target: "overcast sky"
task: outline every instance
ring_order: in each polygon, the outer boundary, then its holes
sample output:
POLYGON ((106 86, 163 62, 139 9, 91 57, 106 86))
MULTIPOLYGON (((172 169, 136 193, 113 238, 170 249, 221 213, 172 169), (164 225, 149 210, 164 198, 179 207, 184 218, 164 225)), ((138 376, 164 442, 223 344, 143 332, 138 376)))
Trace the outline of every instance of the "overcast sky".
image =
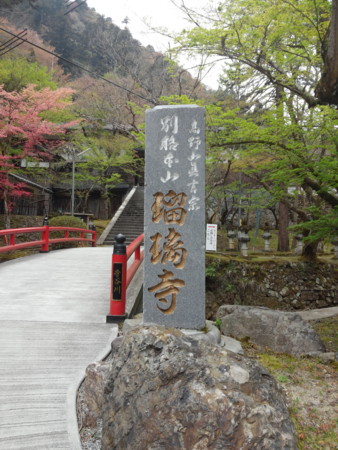
MULTIPOLYGON (((123 21, 127 16, 128 22, 127 26, 133 37, 141 42, 143 46, 152 45, 157 51, 165 51, 168 47, 170 39, 150 30, 146 23, 150 23, 153 27, 163 27, 173 31, 179 31, 188 27, 188 23, 182 12, 172 4, 171 0, 87 0, 88 6, 94 8, 99 13, 107 17, 111 17, 114 24, 123 29, 126 25, 123 21)), ((185 0, 186 6, 196 9, 204 7, 209 0, 185 0)), ((203 81, 210 86, 216 89, 218 76, 215 69, 212 75, 203 81)), ((189 62, 189 66, 196 62, 189 62)))
MULTIPOLYGON (((156 50, 163 49, 168 40, 148 29, 144 22, 149 21, 156 27, 165 27, 169 29, 179 31, 187 26, 187 22, 178 8, 176 8, 170 0, 87 0, 88 6, 94 8, 99 13, 111 18, 116 25, 122 28, 126 25, 123 22, 127 16, 129 20, 128 27, 134 37, 141 41, 143 45, 152 45, 156 50)), ((206 4, 206 0, 185 0, 186 6, 198 7, 206 4)))

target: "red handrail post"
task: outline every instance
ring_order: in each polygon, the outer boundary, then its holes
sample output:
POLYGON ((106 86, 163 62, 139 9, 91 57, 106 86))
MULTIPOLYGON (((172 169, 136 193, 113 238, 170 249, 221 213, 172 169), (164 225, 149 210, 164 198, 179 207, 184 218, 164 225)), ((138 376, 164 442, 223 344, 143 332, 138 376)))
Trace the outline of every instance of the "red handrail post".
POLYGON ((111 291, 110 296, 110 313, 106 317, 106 323, 114 323, 124 321, 127 316, 125 311, 126 307, 126 290, 127 268, 127 258, 125 241, 126 237, 120 234, 115 237, 116 242, 114 245, 114 249, 112 257, 111 291))
POLYGON ((49 226, 47 225, 43 227, 44 229, 42 232, 42 239, 44 242, 41 248, 40 253, 45 253, 49 252, 49 226))
POLYGON ((10 246, 14 246, 15 244, 15 240, 16 236, 15 233, 11 233, 10 236, 10 240, 9 244, 10 246))

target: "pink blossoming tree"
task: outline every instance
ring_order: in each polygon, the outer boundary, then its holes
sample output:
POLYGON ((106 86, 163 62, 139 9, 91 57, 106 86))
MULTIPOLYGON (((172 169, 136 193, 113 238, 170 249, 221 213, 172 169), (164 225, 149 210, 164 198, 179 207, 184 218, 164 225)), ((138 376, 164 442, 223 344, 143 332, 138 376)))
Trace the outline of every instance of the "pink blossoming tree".
POLYGON ((13 181, 9 174, 14 171, 20 160, 27 157, 39 160, 52 158, 50 151, 58 147, 62 141, 62 136, 74 122, 58 124, 43 119, 43 112, 51 110, 59 110, 65 108, 69 103, 69 98, 73 91, 67 88, 61 88, 54 90, 47 88, 37 90, 34 85, 30 85, 20 91, 7 92, 0 85, 0 198, 3 202, 6 219, 6 228, 10 228, 10 214, 15 199, 29 194, 24 183, 13 181))

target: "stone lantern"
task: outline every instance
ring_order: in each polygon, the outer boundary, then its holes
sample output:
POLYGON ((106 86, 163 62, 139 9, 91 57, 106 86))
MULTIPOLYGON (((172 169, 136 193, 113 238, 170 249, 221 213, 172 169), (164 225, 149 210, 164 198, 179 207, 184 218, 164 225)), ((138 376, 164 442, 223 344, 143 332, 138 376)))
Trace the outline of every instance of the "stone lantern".
POLYGON ((264 242, 264 251, 269 252, 270 250, 270 240, 272 236, 270 232, 270 228, 268 223, 266 222, 265 224, 263 236, 264 242))
POLYGON ((302 254, 301 253, 303 249, 303 244, 302 239, 303 241, 303 235, 300 233, 295 236, 295 240, 297 241, 296 250, 295 248, 295 253, 300 254, 302 254))
MULTIPOLYGON (((88 225, 88 229, 94 231, 96 231, 96 226, 95 226, 93 221, 90 218, 88 225)), ((86 233, 87 239, 91 239, 92 238, 92 234, 91 233, 87 233, 87 235, 86 233)))
POLYGON ((235 248, 235 242, 234 240, 236 236, 236 231, 235 233, 233 225, 234 224, 230 223, 228 229, 227 236, 228 238, 229 250, 234 250, 235 248))
POLYGON ((249 227, 246 222, 243 221, 243 222, 239 229, 238 236, 238 240, 240 244, 240 250, 243 256, 246 257, 248 256, 248 245, 247 245, 250 240, 250 238, 248 234, 249 230, 249 227))

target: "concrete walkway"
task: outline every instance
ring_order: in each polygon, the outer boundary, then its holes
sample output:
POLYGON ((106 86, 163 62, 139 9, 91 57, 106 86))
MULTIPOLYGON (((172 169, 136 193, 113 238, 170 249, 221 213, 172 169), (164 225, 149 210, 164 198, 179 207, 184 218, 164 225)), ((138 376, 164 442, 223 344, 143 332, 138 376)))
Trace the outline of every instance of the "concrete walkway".
POLYGON ((8 450, 15 449, 63 449, 81 449, 76 420, 76 392, 87 365, 96 360, 101 359, 108 353, 112 339, 118 334, 117 326, 105 323, 109 307, 111 261, 112 247, 59 250, 45 254, 38 254, 0 264, 0 449, 8 450))

